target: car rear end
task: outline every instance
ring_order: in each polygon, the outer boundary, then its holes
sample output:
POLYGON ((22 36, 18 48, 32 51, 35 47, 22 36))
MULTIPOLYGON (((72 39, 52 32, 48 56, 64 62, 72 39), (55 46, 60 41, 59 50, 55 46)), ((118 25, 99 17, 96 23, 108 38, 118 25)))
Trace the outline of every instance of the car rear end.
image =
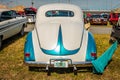
POLYGON ((91 33, 90 33, 84 29, 83 15, 81 9, 78 9, 80 8, 73 5, 65 4, 54 4, 50 5, 44 6, 38 10, 36 22, 36 26, 33 31, 29 33, 26 39, 25 47, 24 52, 24 58, 25 64, 26 64, 30 67, 36 67, 36 66, 40 67, 44 67, 48 72, 49 73, 50 68, 67 68, 72 67, 76 74, 77 67, 79 67, 82 65, 88 65, 92 66, 91 63, 91 61, 96 59, 96 47, 94 39, 91 33), (62 14, 62 13, 66 13, 67 14, 62 14), (60 13, 61 15, 58 14, 60 13), (57 9, 54 9, 55 8, 57 9))
POLYGON ((101 15, 97 14, 93 14, 90 19, 90 24, 102 24, 103 21, 101 15))

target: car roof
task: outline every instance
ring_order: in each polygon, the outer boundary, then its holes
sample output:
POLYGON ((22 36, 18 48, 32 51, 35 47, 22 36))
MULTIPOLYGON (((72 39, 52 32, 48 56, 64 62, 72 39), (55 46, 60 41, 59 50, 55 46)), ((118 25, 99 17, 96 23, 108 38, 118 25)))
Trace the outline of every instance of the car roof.
MULTIPOLYGON (((57 19, 57 17, 55 18, 49 18, 45 16, 45 14, 47 11, 54 10, 68 10, 74 12, 74 16, 72 17, 67 17, 68 18, 72 18, 72 20, 77 21, 82 21, 83 17, 83 12, 80 8, 80 7, 73 4, 59 3, 54 3, 50 4, 47 4, 39 7, 37 13, 37 19, 41 20, 41 23, 51 19, 51 20, 54 19, 52 20, 57 19)), ((58 19, 64 19, 62 18, 66 19, 66 17, 58 17, 60 18, 58 19)))
POLYGON ((44 11, 53 10, 68 10, 73 11, 77 13, 78 12, 82 12, 82 9, 81 11, 80 7, 77 6, 72 4, 58 3, 51 3, 53 4, 48 4, 41 6, 40 7, 38 10, 39 12, 39 10, 43 11, 44 13, 44 11), (43 10, 41 10, 41 9, 42 9, 43 10))

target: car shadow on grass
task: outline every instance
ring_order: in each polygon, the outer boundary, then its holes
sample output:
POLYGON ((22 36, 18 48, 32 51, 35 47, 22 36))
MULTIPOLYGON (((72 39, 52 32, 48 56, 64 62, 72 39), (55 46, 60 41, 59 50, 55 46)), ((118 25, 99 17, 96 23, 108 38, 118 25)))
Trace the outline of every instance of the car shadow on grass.
MULTIPOLYGON (((63 74, 70 73, 74 73, 73 67, 69 67, 71 68, 50 68, 49 70, 52 75, 52 73, 63 74)), ((81 67, 77 68, 77 73, 81 73, 92 72, 93 68, 92 70, 92 67, 81 67)), ((28 71, 41 72, 46 72, 47 74, 47 70, 45 68, 33 67, 28 69, 30 70, 28 71)))
POLYGON ((2 46, 1 50, 2 50, 10 45, 21 38, 25 37, 27 33, 26 33, 22 36, 19 34, 17 34, 7 39, 2 41, 2 46))

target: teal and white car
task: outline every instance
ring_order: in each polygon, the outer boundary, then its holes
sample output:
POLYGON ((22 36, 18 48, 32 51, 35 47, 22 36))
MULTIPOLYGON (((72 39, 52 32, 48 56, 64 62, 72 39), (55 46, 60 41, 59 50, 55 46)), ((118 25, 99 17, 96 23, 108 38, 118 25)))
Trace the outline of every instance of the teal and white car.
POLYGON ((81 9, 77 6, 76 5, 59 3, 54 3, 56 4, 48 4, 40 7, 37 12, 36 21, 35 27, 33 31, 28 33, 24 49, 24 62, 30 67, 28 68, 37 67, 45 67, 49 75, 49 70, 51 67, 54 68, 66 68, 73 67, 75 74, 76 74, 77 67, 79 67, 84 64, 86 65, 90 65, 92 61, 96 59, 96 54, 97 56, 96 49, 96 45, 93 37, 91 33, 86 30, 85 30, 84 26, 83 13, 81 9))

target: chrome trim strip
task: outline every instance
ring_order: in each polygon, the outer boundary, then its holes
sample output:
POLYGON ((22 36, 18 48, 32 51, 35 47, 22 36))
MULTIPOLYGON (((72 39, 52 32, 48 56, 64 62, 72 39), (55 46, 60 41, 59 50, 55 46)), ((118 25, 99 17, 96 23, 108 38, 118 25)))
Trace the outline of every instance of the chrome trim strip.
POLYGON ((1 31, 6 29, 12 27, 17 24, 24 23, 26 21, 24 20, 19 20, 15 22, 9 21, 8 20, 7 25, 5 24, 0 26, 3 26, 1 27, 0 28, 1 31))
MULTIPOLYGON (((51 64, 47 62, 41 62, 29 61, 25 61, 24 63, 29 66, 42 67, 46 67, 48 64, 50 67, 54 67, 54 65, 53 64, 49 65, 51 64)), ((82 61, 80 62, 72 62, 72 64, 69 64, 69 67, 73 67, 74 64, 76 67, 83 67, 92 66, 92 65, 91 61, 85 61, 87 62, 82 61)))

